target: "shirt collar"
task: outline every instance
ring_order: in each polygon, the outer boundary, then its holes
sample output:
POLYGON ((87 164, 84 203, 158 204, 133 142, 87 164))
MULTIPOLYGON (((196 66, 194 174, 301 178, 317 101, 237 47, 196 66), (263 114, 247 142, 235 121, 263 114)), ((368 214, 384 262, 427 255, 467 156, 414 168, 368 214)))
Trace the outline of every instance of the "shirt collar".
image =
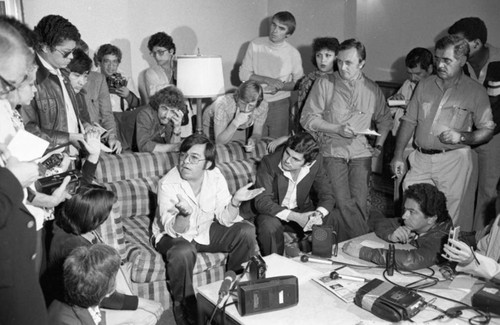
MULTIPOLYGON (((316 162, 316 160, 312 162, 312 163, 304 165, 300 170, 296 181, 297 183, 301 180, 307 175, 309 174, 311 168, 316 162)), ((282 166, 281 159, 278 166, 283 173, 286 177, 292 180, 292 175, 289 171, 285 171, 282 166)))
POLYGON ((52 74, 59 76, 60 76, 60 72, 59 69, 56 69, 45 60, 41 55, 37 54, 38 57, 40 61, 46 70, 47 70, 52 74))
MULTIPOLYGON (((461 69, 460 74, 454 81, 453 84, 450 88, 456 88, 461 82, 464 76, 463 69, 462 71, 461 69)), ((444 90, 443 85, 443 80, 436 75, 436 79, 435 81, 438 86, 441 90, 444 90)))

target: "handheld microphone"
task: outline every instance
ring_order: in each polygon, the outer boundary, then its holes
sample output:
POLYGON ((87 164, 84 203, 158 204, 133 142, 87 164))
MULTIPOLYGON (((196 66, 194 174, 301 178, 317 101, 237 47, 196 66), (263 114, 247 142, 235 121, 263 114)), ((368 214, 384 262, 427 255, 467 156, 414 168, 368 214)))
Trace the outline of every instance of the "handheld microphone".
POLYGON ((335 280, 336 279, 341 279, 353 281, 368 282, 368 280, 364 278, 355 276, 343 275, 340 274, 335 271, 334 271, 330 273, 330 278, 335 280))
POLYGON ((332 265, 333 263, 332 261, 325 259, 316 258, 307 256, 308 255, 302 255, 301 257, 301 261, 305 263, 306 262, 310 262, 324 264, 332 265))
POLYGON ((386 267, 387 275, 389 276, 393 276, 394 271, 395 259, 395 248, 394 244, 389 244, 389 249, 387 250, 386 257, 386 267))
POLYGON ((236 274, 234 271, 230 270, 230 271, 226 272, 224 278, 224 279, 219 290, 218 297, 218 301, 216 305, 219 305, 223 300, 228 298, 230 290, 236 278, 236 274))

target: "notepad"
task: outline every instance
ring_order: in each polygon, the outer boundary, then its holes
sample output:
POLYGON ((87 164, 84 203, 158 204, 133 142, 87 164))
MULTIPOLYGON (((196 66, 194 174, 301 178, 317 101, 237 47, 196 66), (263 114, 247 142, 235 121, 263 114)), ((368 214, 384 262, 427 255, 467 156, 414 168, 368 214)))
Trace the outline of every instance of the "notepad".
POLYGON ((7 148, 12 156, 17 158, 20 161, 32 161, 41 158, 44 154, 49 145, 49 142, 31 133, 21 129, 16 134, 10 142, 7 148))

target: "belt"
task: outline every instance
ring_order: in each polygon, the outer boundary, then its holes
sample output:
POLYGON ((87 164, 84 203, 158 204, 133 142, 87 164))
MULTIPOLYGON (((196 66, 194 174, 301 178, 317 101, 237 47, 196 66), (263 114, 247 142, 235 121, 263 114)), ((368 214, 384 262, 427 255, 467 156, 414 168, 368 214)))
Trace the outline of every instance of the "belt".
POLYGON ((449 149, 439 149, 441 150, 433 149, 428 149, 422 148, 418 146, 417 145, 416 150, 424 154, 430 155, 439 154, 440 154, 451 151, 456 149, 457 148, 449 149))

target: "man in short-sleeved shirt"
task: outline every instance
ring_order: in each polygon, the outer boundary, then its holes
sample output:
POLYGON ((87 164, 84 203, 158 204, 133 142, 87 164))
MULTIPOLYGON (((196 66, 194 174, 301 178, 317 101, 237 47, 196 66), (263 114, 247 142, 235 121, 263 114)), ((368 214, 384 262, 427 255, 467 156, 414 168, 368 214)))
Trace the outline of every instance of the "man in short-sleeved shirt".
POLYGON ((461 214, 460 207, 472 170, 470 145, 485 143, 490 140, 495 126, 487 94, 482 86, 465 75, 462 70, 469 52, 469 46, 465 40, 457 36, 445 36, 436 42, 435 59, 437 74, 420 82, 409 104, 398 133, 394 158, 391 164, 396 176, 400 177, 404 172, 402 157, 403 150, 411 136, 415 133, 415 143, 417 148, 409 157, 410 168, 403 183, 405 189, 411 184, 424 182, 436 185, 446 196, 449 211, 455 226, 465 225, 467 216, 461 214))
POLYGON ((493 46, 487 42, 487 29, 485 24, 479 17, 467 17, 455 22, 448 30, 449 34, 461 36, 467 40, 470 48, 470 52, 463 72, 483 85, 487 91, 490 101, 493 116, 493 120, 496 124, 493 137, 489 142, 472 148, 477 155, 477 164, 473 159, 474 169, 469 188, 470 210, 475 208, 473 224, 473 229, 479 231, 487 225, 492 208, 497 195, 496 187, 500 177, 500 137, 500 48, 493 46), (474 185, 477 177, 477 186, 474 185), (477 203, 474 205, 474 198, 477 203))

